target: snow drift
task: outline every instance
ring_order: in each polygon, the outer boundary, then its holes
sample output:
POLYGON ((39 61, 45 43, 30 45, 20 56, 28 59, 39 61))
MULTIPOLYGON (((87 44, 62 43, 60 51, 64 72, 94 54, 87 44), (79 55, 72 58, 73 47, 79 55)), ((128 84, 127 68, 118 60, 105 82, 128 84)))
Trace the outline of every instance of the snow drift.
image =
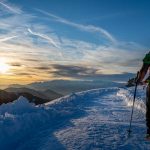
POLYGON ((137 96, 134 115, 133 125, 134 129, 134 133, 130 139, 128 140, 126 131, 128 127, 130 117, 133 94, 134 88, 110 88, 90 90, 85 92, 73 93, 65 97, 55 100, 44 105, 35 106, 34 104, 30 103, 23 97, 21 97, 17 100, 12 103, 4 104, 0 106, 0 149, 5 150, 15 149, 19 150, 32 149, 48 150, 53 149, 57 150, 70 149, 84 149, 82 150, 94 149, 148 149, 149 143, 145 142, 144 138, 145 128, 145 120, 144 116, 145 110, 145 95, 143 91, 142 87, 138 87, 137 96))

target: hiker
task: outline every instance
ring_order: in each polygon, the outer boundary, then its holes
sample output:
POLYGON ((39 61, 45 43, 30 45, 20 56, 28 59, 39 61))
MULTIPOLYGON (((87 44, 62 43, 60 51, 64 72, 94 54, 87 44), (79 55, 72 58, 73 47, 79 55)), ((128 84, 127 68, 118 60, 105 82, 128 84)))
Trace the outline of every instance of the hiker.
POLYGON ((143 65, 139 73, 138 80, 138 84, 143 83, 141 84, 145 84, 147 85, 146 94, 146 117, 147 133, 146 138, 150 138, 150 52, 146 54, 143 60, 143 65))

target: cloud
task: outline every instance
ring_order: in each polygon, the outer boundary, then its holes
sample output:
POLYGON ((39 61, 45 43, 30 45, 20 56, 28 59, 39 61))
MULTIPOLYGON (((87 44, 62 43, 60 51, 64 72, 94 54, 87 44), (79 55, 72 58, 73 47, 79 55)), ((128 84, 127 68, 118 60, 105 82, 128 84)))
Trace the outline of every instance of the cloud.
POLYGON ((133 76, 133 78, 135 74, 129 73, 125 73, 125 72, 121 74, 102 74, 100 69, 96 68, 92 68, 87 66, 69 65, 65 65, 56 64, 52 65, 54 70, 56 71, 50 71, 49 73, 58 78, 64 78, 75 79, 95 81, 101 80, 108 81, 116 80, 117 81, 126 81, 128 78, 133 76))
POLYGON ((51 67, 42 66, 40 67, 35 67, 35 69, 42 70, 49 70, 50 68, 51 67))
POLYGON ((18 72, 18 74, 16 71, 15 75, 20 76, 27 76, 32 77, 33 73, 31 76, 31 73, 21 72, 23 73, 19 72, 21 73, 18 72))
POLYGON ((1 1, 0 0, 0 5, 1 5, 5 8, 10 12, 16 14, 21 14, 22 12, 22 10, 18 7, 15 6, 11 4, 5 3, 1 1))
POLYGON ((21 67, 22 65, 22 64, 17 62, 8 63, 12 66, 15 67, 21 67))
POLYGON ((34 62, 39 62, 39 59, 37 59, 27 58, 23 60, 27 61, 31 62, 29 61, 34 62))
MULTIPOLYGON (((27 83, 37 81, 57 79, 86 79, 90 80, 102 78, 108 74, 115 74, 117 79, 117 74, 122 74, 125 72, 136 72, 139 68, 139 63, 144 55, 144 47, 138 44, 131 42, 121 42, 115 38, 107 31, 101 28, 90 25, 84 25, 75 23, 59 17, 52 14, 47 15, 52 17, 56 21, 73 27, 80 30, 92 33, 98 33, 104 36, 104 39, 108 40, 107 44, 97 44, 82 40, 74 39, 65 36, 59 35, 55 28, 51 28, 47 22, 41 22, 41 17, 23 12, 23 10, 21 16, 14 12, 13 15, 7 15, 7 11, 3 17, 0 18, 0 26, 1 30, 0 37, 0 59, 4 57, 8 60, 9 64, 11 67, 11 75, 7 74, 4 81, 3 79, 1 84, 5 84, 5 82, 20 82, 27 83), (33 77, 32 79, 29 77, 33 77)), ((13 11, 6 8, 11 12, 13 11)), ((107 75, 107 76, 109 80, 109 75, 107 75)))
POLYGON ((107 31, 104 29, 100 27, 98 27, 91 25, 86 25, 75 23, 66 19, 55 15, 39 9, 35 9, 40 12, 41 12, 41 13, 51 17, 54 18, 55 21, 71 26, 79 29, 83 31, 94 33, 99 33, 105 37, 107 39, 113 43, 116 44, 117 42, 116 38, 107 31))
POLYGON ((0 42, 4 42, 15 38, 18 36, 14 36, 10 37, 0 38, 0 42))
POLYGON ((33 32, 30 28, 26 29, 29 30, 27 31, 33 35, 38 36, 41 38, 45 39, 46 40, 55 47, 58 48, 59 48, 59 47, 55 41, 53 39, 46 35, 35 32, 33 32))
POLYGON ((49 71, 55 75, 53 76, 66 77, 79 78, 89 76, 93 76, 97 74, 95 73, 99 70, 93 68, 81 66, 73 65, 65 65, 56 64, 52 65, 52 66, 55 71, 49 71))

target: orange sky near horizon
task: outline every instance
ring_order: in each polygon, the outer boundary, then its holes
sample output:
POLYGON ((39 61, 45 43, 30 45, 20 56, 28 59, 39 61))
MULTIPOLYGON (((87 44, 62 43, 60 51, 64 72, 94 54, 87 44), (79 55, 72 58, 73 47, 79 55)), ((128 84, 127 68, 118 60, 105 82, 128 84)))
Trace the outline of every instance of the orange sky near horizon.
MULTIPOLYGON (((12 84, 26 84, 39 81, 43 81, 63 79, 68 80, 99 80, 104 75, 109 75, 131 73, 136 73, 139 69, 142 63, 142 59, 147 51, 146 47, 138 42, 134 42, 130 39, 126 41, 114 34, 116 32, 111 32, 111 27, 106 26, 106 28, 97 23, 97 25, 93 22, 88 24, 81 20, 77 20, 71 15, 72 19, 57 11, 52 14, 50 10, 34 9, 29 5, 30 10, 23 5, 19 6, 14 2, 4 1, 0 3, 0 76, 0 88, 12 84)), ((40 3, 44 5, 44 2, 40 3)), ((93 10, 95 10, 95 6, 93 10)))

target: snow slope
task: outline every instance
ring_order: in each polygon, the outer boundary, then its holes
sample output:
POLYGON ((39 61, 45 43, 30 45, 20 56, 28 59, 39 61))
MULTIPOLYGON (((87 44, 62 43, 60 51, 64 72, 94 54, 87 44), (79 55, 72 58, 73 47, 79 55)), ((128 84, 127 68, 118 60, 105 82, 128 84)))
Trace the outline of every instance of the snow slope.
POLYGON ((68 96, 64 97, 43 105, 37 107, 29 103, 25 98, 21 97, 13 103, 6 104, 0 105, 0 150, 70 150, 109 150, 113 149, 122 150, 150 150, 150 142, 146 141, 144 138, 146 130, 145 121, 145 91, 140 86, 137 91, 137 96, 134 114, 133 119, 132 129, 132 133, 130 137, 127 136, 127 130, 129 125, 129 121, 131 112, 131 108, 134 88, 127 89, 125 88, 112 88, 98 89, 77 93, 72 94, 68 96))

